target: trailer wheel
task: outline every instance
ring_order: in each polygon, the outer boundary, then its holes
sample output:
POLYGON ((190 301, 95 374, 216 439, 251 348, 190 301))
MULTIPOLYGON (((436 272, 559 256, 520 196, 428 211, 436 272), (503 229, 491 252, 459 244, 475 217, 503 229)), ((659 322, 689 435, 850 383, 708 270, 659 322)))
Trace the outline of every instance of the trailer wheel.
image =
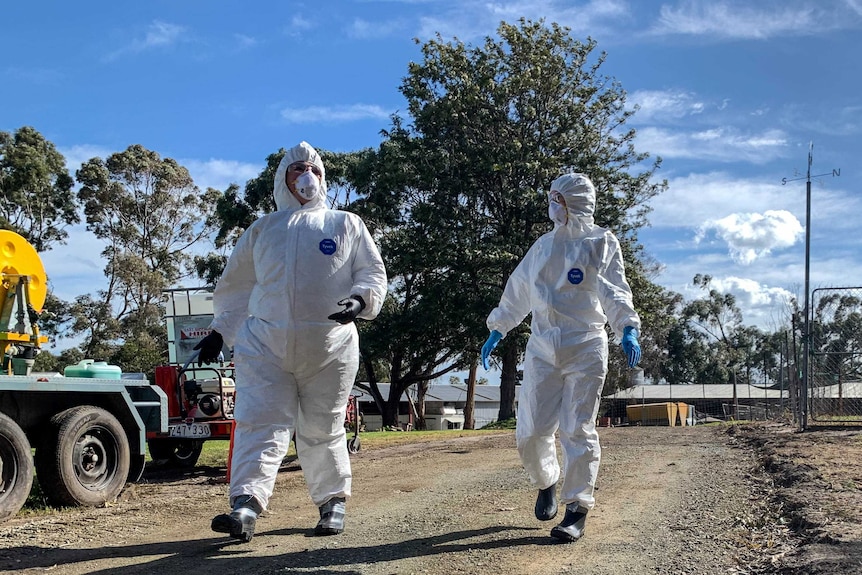
POLYGON ((130 471, 130 448, 126 434, 121 424, 110 412, 98 407, 85 405, 71 408, 53 416, 44 442, 36 451, 36 472, 45 495, 52 504, 59 505, 99 506, 115 499, 123 489, 130 471))
POLYGON ((203 441, 190 439, 151 439, 147 441, 151 458, 155 461, 164 462, 167 466, 184 469, 188 469, 195 466, 199 458, 203 448, 203 441))
POLYGON ((5 414, 0 413, 0 522, 12 517, 19 511, 26 501, 32 486, 34 474, 34 466, 31 453, 31 447, 25 433, 17 423, 5 414))

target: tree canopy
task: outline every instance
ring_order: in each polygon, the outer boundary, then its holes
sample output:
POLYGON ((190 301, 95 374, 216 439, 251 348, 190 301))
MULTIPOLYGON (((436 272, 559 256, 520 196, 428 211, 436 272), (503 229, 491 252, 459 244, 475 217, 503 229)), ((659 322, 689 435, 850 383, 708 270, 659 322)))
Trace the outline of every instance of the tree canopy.
POLYGON ((74 182, 67 169, 64 156, 34 128, 25 125, 12 133, 0 131, 0 227, 14 231, 29 241, 39 253, 46 251, 58 243, 64 243, 68 236, 65 228, 80 221, 74 194, 72 190, 74 182))
MULTIPOLYGON (((595 42, 574 40, 566 27, 522 20, 517 25, 501 24, 495 38, 487 37, 479 47, 436 38, 422 45, 423 61, 411 63, 400 88, 408 103, 408 118, 395 115, 380 147, 363 158, 352 184, 362 198, 349 206, 379 226, 381 248, 391 282, 390 299, 379 318, 362 330, 362 353, 387 360, 390 383, 390 409, 410 385, 437 378, 455 369, 467 369, 477 361, 479 348, 487 335, 484 320, 499 298, 506 280, 532 243, 552 226, 546 215, 546 193, 551 180, 570 170, 589 174, 597 186, 599 202, 597 222, 614 230, 624 243, 627 259, 634 260, 642 253, 634 231, 646 223, 647 200, 664 190, 665 183, 650 183, 659 161, 648 163, 648 156, 634 151, 634 131, 623 128, 632 111, 625 108, 625 93, 617 82, 598 73, 605 55, 594 55, 595 42)), ((504 394, 500 418, 513 416, 517 364, 526 341, 527 327, 522 325, 501 343, 504 394)), ((647 286, 648 282, 635 266, 632 274, 647 286)))
POLYGON ((187 169, 177 163, 139 145, 132 145, 127 150, 110 155, 107 159, 93 158, 83 164, 75 175, 81 187, 77 195, 86 216, 87 229, 104 242, 106 288, 98 291, 95 297, 89 294, 78 297, 71 307, 73 333, 84 333, 87 339, 83 347, 87 357, 127 356, 122 364, 132 371, 150 371, 166 353, 166 337, 162 316, 161 300, 163 290, 193 275, 191 250, 211 236, 211 213, 220 193, 212 188, 202 193, 195 185, 187 169))

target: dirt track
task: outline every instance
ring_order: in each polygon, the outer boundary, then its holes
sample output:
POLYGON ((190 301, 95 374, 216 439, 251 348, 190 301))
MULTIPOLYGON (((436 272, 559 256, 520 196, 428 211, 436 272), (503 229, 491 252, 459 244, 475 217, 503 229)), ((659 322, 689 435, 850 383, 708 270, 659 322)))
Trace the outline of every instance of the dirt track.
MULTIPOLYGON (((129 486, 116 504, 102 509, 73 509, 37 518, 18 517, 0 526, 0 571, 14 573, 188 573, 222 575, 226 573, 403 574, 413 573, 524 574, 589 573, 594 574, 859 573, 859 524, 843 523, 843 535, 831 536, 832 546, 841 553, 830 555, 822 524, 798 522, 805 514, 797 503, 782 504, 778 497, 794 498, 774 481, 800 469, 782 450, 803 436, 775 428, 748 426, 739 432, 726 427, 601 429, 603 456, 596 507, 588 519, 586 537, 574 544, 561 544, 547 536, 554 522, 542 523, 531 516, 535 494, 519 464, 511 432, 364 451, 353 456, 354 496, 348 504, 347 530, 340 536, 320 538, 309 536, 318 516, 306 493, 300 468, 291 463, 282 470, 269 512, 258 521, 258 532, 250 544, 236 543, 208 530, 211 517, 225 509, 227 488, 220 480, 225 470, 202 469, 185 476, 148 473, 146 483, 129 486), (824 555, 815 561, 804 544, 824 555)), ((816 483, 820 477, 813 466, 805 477, 816 483)), ((835 445, 846 456, 846 440, 835 445)), ((803 434, 808 445, 816 437, 803 434)))

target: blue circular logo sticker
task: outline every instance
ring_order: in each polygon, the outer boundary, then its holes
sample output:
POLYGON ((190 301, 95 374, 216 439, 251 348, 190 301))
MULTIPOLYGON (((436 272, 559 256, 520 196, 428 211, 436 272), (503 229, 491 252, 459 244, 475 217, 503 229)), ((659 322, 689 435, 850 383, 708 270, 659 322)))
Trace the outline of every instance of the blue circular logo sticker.
POLYGON ((331 239, 325 239, 320 241, 319 248, 322 253, 326 255, 332 255, 336 250, 337 246, 335 241, 331 239))
POLYGON ((569 282, 576 285, 582 282, 584 277, 583 271, 577 268, 572 268, 568 273, 568 278, 569 282))

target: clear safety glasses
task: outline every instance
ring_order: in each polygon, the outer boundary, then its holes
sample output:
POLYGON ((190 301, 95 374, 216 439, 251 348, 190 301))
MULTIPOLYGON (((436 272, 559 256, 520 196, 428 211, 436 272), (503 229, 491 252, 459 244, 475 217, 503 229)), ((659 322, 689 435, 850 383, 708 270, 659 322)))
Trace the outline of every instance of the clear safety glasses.
POLYGON ((322 177, 322 172, 319 167, 313 164, 305 162, 295 162, 290 164, 287 171, 301 174, 305 172, 309 169, 311 169, 312 173, 319 177, 322 177))

